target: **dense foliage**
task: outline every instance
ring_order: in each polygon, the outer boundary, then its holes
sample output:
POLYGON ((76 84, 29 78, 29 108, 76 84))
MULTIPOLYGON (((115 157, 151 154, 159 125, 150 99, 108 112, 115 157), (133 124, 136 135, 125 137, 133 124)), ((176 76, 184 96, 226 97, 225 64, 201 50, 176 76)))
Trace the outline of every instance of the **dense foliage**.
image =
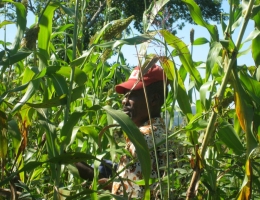
MULTIPOLYGON (((224 38, 219 38, 219 29, 205 21, 202 14, 206 10, 197 6, 204 1, 182 0, 186 7, 185 12, 189 12, 194 23, 204 27, 211 37, 210 41, 203 37, 195 38, 191 31, 191 46, 209 44, 210 48, 205 61, 196 62, 192 61, 192 52, 182 40, 172 34, 171 30, 161 29, 149 31, 157 16, 162 16, 160 11, 169 10, 171 1, 167 0, 151 1, 142 19, 144 33, 130 38, 125 36, 124 32, 133 20, 133 16, 118 20, 108 19, 89 41, 87 47, 83 47, 85 30, 85 10, 93 1, 77 0, 67 3, 47 1, 43 10, 39 9, 39 22, 26 30, 27 9, 30 4, 26 1, 16 2, 5 0, 1 2, 2 13, 8 16, 7 4, 15 8, 15 21, 6 20, 0 23, 0 28, 15 22, 17 26, 17 34, 12 46, 1 38, 2 50, 0 54, 0 164, 0 199, 111 199, 112 195, 97 183, 97 166, 105 157, 116 162, 124 152, 124 137, 137 138, 141 135, 131 120, 119 110, 121 97, 115 93, 114 86, 127 78, 131 70, 126 63, 120 48, 124 45, 139 45, 137 63, 140 62, 144 71, 157 62, 163 67, 170 82, 170 90, 164 105, 162 114, 167 122, 168 128, 166 143, 174 142, 174 146, 166 146, 166 152, 175 151, 176 158, 168 162, 166 168, 167 174, 161 180, 163 199, 260 199, 259 139, 260 135, 260 69, 260 53, 259 49, 260 39, 260 1, 230 1, 231 8, 228 21, 221 21, 224 38), (83 184, 74 165, 78 161, 86 161, 95 165, 95 177, 92 183, 83 184), (255 66, 237 66, 237 57, 249 52, 252 56, 255 66), (147 47, 152 43, 165 50, 162 56, 154 54, 147 55, 147 47), (255 21, 255 28, 246 39, 242 41, 249 20, 255 21), (178 110, 186 122, 174 126, 175 110, 178 110), (240 51, 246 42, 252 43, 248 51, 240 51), (110 64, 109 59, 113 53, 117 57, 116 62, 110 64), (174 61, 178 57, 183 65, 177 68, 174 61), (234 38, 233 34, 236 29, 240 29, 238 37, 234 38), (197 67, 203 68, 205 73, 201 74, 197 67), (196 113, 192 112, 193 104, 196 108, 196 113), (192 94, 199 94, 199 100, 192 94), (184 85, 187 80, 190 86, 184 85)), ((143 169, 149 167, 148 147, 143 141, 133 140, 143 169)), ((150 174, 144 170, 144 180, 138 183, 148 186, 150 174)), ((116 199, 128 199, 128 197, 112 196, 116 199)), ((148 191, 145 199, 150 199, 148 191)), ((120 16, 124 14, 119 8, 120 16)))

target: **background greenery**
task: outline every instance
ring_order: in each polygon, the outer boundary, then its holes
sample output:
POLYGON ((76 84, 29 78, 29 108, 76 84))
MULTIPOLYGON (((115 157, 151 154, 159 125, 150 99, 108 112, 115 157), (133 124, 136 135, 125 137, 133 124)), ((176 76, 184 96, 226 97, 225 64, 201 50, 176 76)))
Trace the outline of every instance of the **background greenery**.
MULTIPOLYGON (((124 149, 124 136, 129 137, 136 146, 144 173, 144 181, 138 182, 147 186, 149 182, 149 156, 145 156, 149 151, 143 140, 134 140, 141 135, 129 118, 119 110, 121 97, 115 93, 114 86, 123 81, 130 75, 131 69, 126 62, 120 48, 124 45, 139 45, 137 61, 144 71, 157 62, 163 67, 170 82, 170 91, 162 112, 168 126, 166 143, 174 141, 174 147, 166 145, 166 152, 174 150, 177 157, 166 164, 167 176, 163 177, 160 186, 163 199, 260 199, 259 159, 260 117, 259 103, 260 70, 259 31, 260 25, 259 0, 246 1, 230 0, 230 11, 226 19, 218 15, 221 2, 217 1, 195 1, 191 0, 175 1, 164 0, 156 1, 145 1, 133 10, 130 1, 125 1, 121 6, 119 1, 109 1, 101 2, 81 0, 69 1, 25 1, 17 2, 6 0, 0 2, 1 13, 6 19, 0 23, 0 28, 16 23, 18 32, 11 46, 4 40, 0 41, 3 49, 0 53, 1 78, 0 89, 0 158, 1 164, 0 199, 111 199, 112 195, 97 183, 97 170, 95 170, 95 180, 91 183, 83 184, 73 164, 78 161, 94 162, 95 169, 104 157, 117 162, 124 149), (191 21, 205 28, 205 32, 211 35, 210 41, 203 36, 195 39, 192 31, 189 46, 176 36, 171 24, 178 17, 185 21, 191 21), (193 45, 209 44, 206 61, 194 62, 192 58, 193 45), (237 57, 247 53, 251 54, 255 66, 237 66, 237 57), (31 27, 26 29, 27 13, 30 8, 39 20, 31 27), (145 53, 150 43, 164 49, 161 55, 145 53), (174 110, 178 110, 186 122, 174 127, 174 110), (249 20, 253 20, 256 28, 247 36, 243 36, 249 20), (127 34, 131 32, 129 23, 134 23, 140 34, 133 36, 127 34), (223 29, 219 30, 206 20, 220 20, 223 29), (247 51, 240 51, 246 42, 252 43, 247 51), (116 62, 112 63, 107 62, 112 55, 116 56, 116 62), (233 32, 239 28, 239 35, 234 39, 233 32), (174 62, 178 58, 181 62, 181 66, 177 67, 174 62), (196 106, 196 113, 192 112, 192 105, 196 106), (225 38, 219 38, 221 30, 225 38), (179 16, 173 15, 178 10, 179 16), (204 69, 202 74, 199 68, 204 69)), ((150 199, 148 186, 145 199, 150 199)), ((127 197, 113 197, 117 199, 127 199, 127 197)))

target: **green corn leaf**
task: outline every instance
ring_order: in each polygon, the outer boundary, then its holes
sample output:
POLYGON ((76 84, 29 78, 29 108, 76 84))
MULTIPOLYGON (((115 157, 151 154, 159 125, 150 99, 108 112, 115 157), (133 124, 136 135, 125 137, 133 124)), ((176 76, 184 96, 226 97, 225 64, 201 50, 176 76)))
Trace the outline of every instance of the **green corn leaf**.
POLYGON ((199 7, 195 2, 194 0, 182 0, 187 6, 190 12, 190 14, 195 23, 204 27, 208 30, 213 40, 214 41, 218 41, 219 39, 218 33, 216 28, 215 27, 215 26, 209 24, 203 19, 200 8, 199 7))
POLYGON ((19 129, 17 122, 15 120, 11 120, 9 121, 8 122, 8 132, 12 139, 12 144, 14 148, 16 153, 17 153, 18 149, 19 149, 22 137, 22 135, 19 129))
POLYGON ((58 74, 54 74, 54 73, 49 76, 52 80, 55 90, 58 96, 60 96, 64 94, 68 94, 68 87, 65 79, 62 75, 58 74))
POLYGON ((220 123, 217 130, 217 134, 220 139, 227 147, 232 149, 236 155, 241 155, 246 152, 245 151, 245 150, 240 139, 232 126, 232 125, 225 121, 224 121, 220 123))
POLYGON ((136 149, 137 156, 141 164, 141 167, 145 182, 147 192, 148 190, 149 192, 149 181, 151 170, 151 161, 148 147, 146 142, 142 134, 141 134, 139 130, 133 122, 126 114, 119 110, 114 110, 111 106, 106 106, 102 108, 115 120, 116 120, 127 135, 130 140, 134 145, 136 149))
POLYGON ((188 122, 192 116, 192 112, 190 103, 188 94, 187 93, 186 89, 184 85, 184 83, 178 71, 178 91, 177 100, 178 104, 182 111, 182 112, 187 116, 188 122))
POLYGON ((63 94, 63 95, 56 97, 53 98, 45 101, 41 103, 36 104, 30 103, 25 103, 29 106, 35 108, 47 108, 56 107, 62 105, 66 105, 67 99, 67 98, 66 94, 63 94))
POLYGON ((193 45, 200 45, 205 44, 210 42, 205 38, 203 37, 199 38, 197 38, 193 43, 193 45))
POLYGON ((80 118, 86 114, 86 112, 74 112, 69 118, 69 120, 65 123, 67 124, 64 124, 61 130, 61 134, 60 138, 61 136, 62 145, 68 145, 71 139, 73 129, 75 125, 76 125, 80 118))
POLYGON ((240 80, 236 74, 234 74, 234 78, 232 81, 234 89, 235 103, 236 114, 237 114, 241 127, 244 131, 246 135, 247 152, 247 156, 249 156, 250 152, 257 146, 257 141, 251 129, 253 117, 253 106, 246 102, 250 102, 250 99, 248 95, 245 91, 241 84, 240 80))
POLYGON ((13 43, 13 47, 10 51, 10 55, 12 56, 12 55, 16 54, 16 53, 20 46, 22 38, 23 38, 26 27, 26 9, 24 5, 22 3, 14 2, 10 0, 4 0, 1 2, 6 2, 11 3, 15 6, 16 10, 16 15, 17 19, 16 22, 17 30, 15 38, 13 43))
POLYGON ((205 82, 207 82, 211 74, 212 74, 212 70, 216 62, 217 64, 218 62, 218 57, 220 52, 222 48, 222 47, 221 43, 217 42, 213 42, 212 44, 211 42, 211 45, 209 53, 207 58, 206 67, 206 73, 205 82))
POLYGON ((143 20, 144 32, 146 33, 149 29, 158 13, 169 1, 170 0, 160 0, 158 1, 152 1, 149 7, 143 14, 143 20))
POLYGON ((202 84, 202 80, 199 72, 195 67, 193 64, 193 62, 188 48, 187 47, 187 46, 183 41, 166 30, 161 30, 160 32, 164 38, 167 43, 168 44, 176 49, 177 49, 178 53, 179 53, 179 57, 183 65, 187 72, 189 72, 194 79, 195 79, 196 85, 198 91, 202 84))
POLYGON ((213 91, 215 81, 209 81, 205 83, 201 86, 200 91, 200 99, 203 106, 205 110, 208 110, 210 105, 207 102, 207 98, 206 100, 207 94, 207 92, 212 92, 212 89, 213 91))
POLYGON ((0 28, 2 28, 2 27, 7 25, 10 24, 14 24, 14 22, 7 20, 5 20, 0 23, 0 28))
POLYGON ((260 86, 260 82, 254 79, 244 72, 242 70, 240 73, 240 79, 244 87, 247 92, 247 93, 250 97, 250 101, 254 101, 256 106, 259 107, 260 103, 260 89, 259 91, 260 86))
POLYGON ((14 177, 20 173, 25 171, 28 172, 26 171, 31 171, 40 166, 44 163, 41 162, 33 161, 34 162, 30 162, 26 164, 25 164, 23 168, 16 172, 14 172, 11 174, 10 175, 10 176, 6 178, 2 181, 0 183, 0 187, 6 184, 8 184, 8 182, 14 178, 14 177))
MULTIPOLYGON (((77 67, 75 67, 74 81, 80 86, 84 84, 87 80, 87 76, 86 73, 77 67)), ((61 67, 56 73, 61 75, 69 79, 70 77, 71 68, 69 67, 61 67)))
POLYGON ((131 38, 123 39, 109 42, 95 45, 96 46, 103 48, 109 48, 109 47, 113 49, 117 47, 125 44, 126 45, 135 45, 140 44, 147 41, 151 39, 151 35, 145 34, 137 36, 131 38))
POLYGON ((96 160, 100 161, 99 159, 94 156, 90 154, 78 152, 67 152, 69 153, 64 153, 60 155, 56 156, 52 158, 45 162, 47 162, 57 164, 74 164, 72 163, 88 160, 96 160))
POLYGON ((39 87, 39 83, 40 83, 39 79, 35 80, 34 80, 30 82, 26 91, 26 92, 20 101, 16 104, 12 110, 12 112, 15 112, 16 111, 21 107, 31 98, 38 88, 39 87))
POLYGON ((1 59, 0 61, 0 65, 4 65, 3 66, 1 69, 1 77, 2 75, 5 71, 7 67, 16 63, 22 60, 31 54, 32 52, 28 50, 29 51, 25 50, 22 49, 12 55, 10 54, 8 54, 6 59, 1 59))
POLYGON ((242 42, 245 43, 254 39, 258 36, 259 36, 260 32, 260 31, 256 29, 257 30, 253 30, 248 36, 245 41, 242 42))
POLYGON ((6 98, 9 93, 21 91, 25 89, 26 89, 29 84, 29 82, 25 84, 17 87, 13 89, 7 91, 3 93, 0 97, 0 105, 5 98, 6 98))
POLYGON ((38 36, 38 45, 39 51, 38 55, 40 60, 39 66, 40 64, 40 69, 42 69, 48 66, 48 61, 50 58, 49 51, 51 34, 52 32, 52 26, 53 20, 52 20, 54 13, 54 11, 58 8, 59 4, 60 3, 55 3, 51 2, 47 7, 41 17, 39 23, 40 30, 38 36))
POLYGON ((260 43, 260 35, 259 35, 253 39, 252 42, 252 56, 255 62, 256 66, 259 66, 260 64, 260 47, 259 49, 260 43))

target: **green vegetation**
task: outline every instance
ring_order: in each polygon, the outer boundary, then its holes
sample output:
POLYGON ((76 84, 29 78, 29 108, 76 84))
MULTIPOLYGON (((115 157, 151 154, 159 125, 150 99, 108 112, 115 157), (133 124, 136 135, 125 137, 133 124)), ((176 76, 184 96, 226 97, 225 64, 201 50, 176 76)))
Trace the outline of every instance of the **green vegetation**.
MULTIPOLYGON (((168 123, 167 141, 173 139, 174 147, 167 147, 166 151, 174 150, 177 157, 166 165, 167 174, 161 181, 164 199, 260 199, 260 106, 260 52, 259 48, 260 42, 260 0, 242 1, 230 0, 230 10, 227 21, 221 20, 222 30, 218 29, 206 21, 198 4, 192 0, 183 0, 187 12, 189 12, 193 22, 205 28, 205 34, 209 33, 211 37, 210 41, 203 37, 197 38, 191 33, 191 46, 209 44, 210 48, 206 60, 198 62, 192 61, 192 52, 181 39, 172 34, 171 30, 150 28, 156 19, 163 16, 161 12, 172 2, 168 0, 152 1, 147 7, 142 18, 143 33, 133 37, 124 34, 135 17, 131 16, 114 20, 109 18, 109 12, 113 5, 106 1, 104 18, 101 28, 95 28, 95 33, 85 46, 86 25, 85 10, 94 2, 82 0, 76 0, 68 3, 49 1, 42 4, 44 8, 36 12, 39 16, 38 23, 26 30, 27 11, 31 1, 14 2, 9 0, 2 0, 0 4, 1 13, 8 16, 7 5, 14 9, 14 20, 17 25, 17 33, 12 46, 5 41, 0 41, 3 49, 0 53, 0 162, 0 199, 111 199, 112 195, 97 183, 98 172, 96 168, 103 158, 110 159, 117 162, 121 154, 125 154, 123 136, 133 138, 138 135, 131 120, 119 111, 121 98, 114 92, 114 86, 127 78, 131 71, 125 60, 120 48, 124 45, 140 45, 136 62, 141 64, 143 71, 157 62, 163 67, 170 82, 170 91, 165 103, 162 114, 168 123), (83 161, 95 164, 95 177, 90 188, 84 186, 73 163, 83 161), (251 53, 256 66, 238 66, 237 58, 246 53, 251 53), (187 123, 173 127, 174 111, 177 107, 187 123), (152 43, 161 47, 166 51, 161 55, 151 54, 147 55, 147 47, 152 43), (254 20, 255 28, 248 37, 244 35, 249 20, 254 20), (111 64, 107 61, 113 54, 117 57, 116 62, 111 64), (241 50, 246 41, 251 43, 248 51, 241 50), (180 58, 182 65, 177 68, 175 58, 180 58), (204 75, 198 71, 198 67, 204 67, 204 75), (192 113, 192 104, 196 105, 196 114, 192 113), (235 39, 233 34, 238 28, 239 34, 235 39), (224 33, 225 38, 219 38, 220 30, 224 33), (195 99, 193 93, 198 93, 201 98, 195 99), (191 83, 189 87, 184 84, 185 80, 191 83)), ((143 168, 149 161, 149 157, 145 157, 148 150, 143 148, 142 142, 135 140, 136 147, 143 168)), ((139 184, 148 184, 149 180, 149 173, 143 173, 144 181, 139 184)), ((0 28, 14 22, 6 20, 0 23, 0 28)), ((129 199, 125 197, 112 196, 116 199, 129 199)))

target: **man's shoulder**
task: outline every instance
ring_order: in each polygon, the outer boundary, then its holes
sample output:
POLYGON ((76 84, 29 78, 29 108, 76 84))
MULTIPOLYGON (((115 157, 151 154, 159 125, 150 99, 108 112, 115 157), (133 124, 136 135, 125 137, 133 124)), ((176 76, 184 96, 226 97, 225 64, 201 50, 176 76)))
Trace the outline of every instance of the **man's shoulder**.
POLYGON ((155 131, 164 132, 165 128, 164 122, 162 118, 153 118, 152 117, 151 122, 151 124, 149 119, 145 124, 144 122, 144 125, 139 127, 140 132, 146 135, 147 134, 151 134, 151 126, 152 128, 153 126, 153 131, 155 131), (151 125, 152 123, 152 126, 151 125))

